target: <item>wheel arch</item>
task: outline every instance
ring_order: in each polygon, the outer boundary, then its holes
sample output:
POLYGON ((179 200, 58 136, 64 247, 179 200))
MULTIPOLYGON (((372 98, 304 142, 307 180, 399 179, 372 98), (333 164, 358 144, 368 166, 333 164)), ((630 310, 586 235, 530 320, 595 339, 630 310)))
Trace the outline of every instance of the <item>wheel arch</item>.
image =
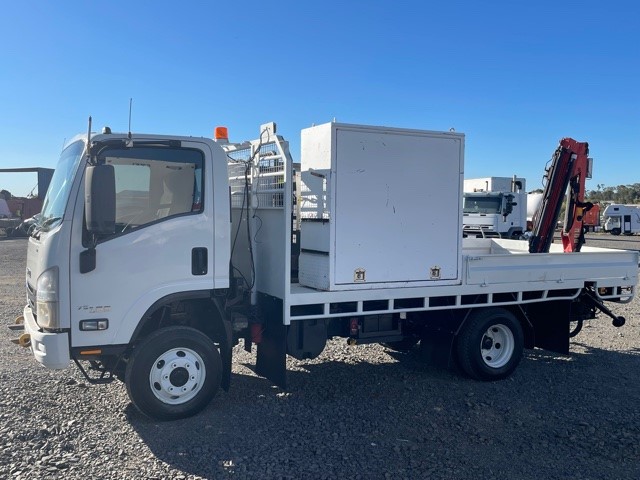
POLYGON ((498 305, 470 308, 464 314, 454 333, 456 340, 473 312, 486 311, 493 309, 500 309, 508 311, 514 315, 521 325, 524 336, 524 346, 526 349, 530 349, 534 348, 535 342, 535 334, 534 327, 521 306, 516 304, 517 305, 498 305))
POLYGON ((140 320, 133 333, 129 342, 130 348, 135 348, 135 344, 139 342, 153 332, 163 327, 175 325, 182 325, 191 327, 200 331, 209 337, 219 348, 222 359, 223 367, 222 386, 225 391, 229 389, 230 383, 233 341, 231 324, 226 317, 222 300, 209 290, 201 290, 170 294, 159 299, 150 306, 140 320))
POLYGON ((516 239, 518 238, 523 234, 524 230, 521 226, 515 226, 510 228, 508 231, 507 238, 512 239, 516 239))
POLYGON ((449 365, 453 357, 460 334, 467 323, 472 313, 494 309, 506 310, 515 316, 522 328, 524 339, 524 348, 530 349, 535 347, 535 333, 534 328, 526 313, 520 305, 496 305, 492 306, 472 307, 463 309, 441 310, 427 313, 421 312, 415 315, 424 320, 420 324, 419 332, 424 358, 428 358, 430 362, 442 365, 449 365))

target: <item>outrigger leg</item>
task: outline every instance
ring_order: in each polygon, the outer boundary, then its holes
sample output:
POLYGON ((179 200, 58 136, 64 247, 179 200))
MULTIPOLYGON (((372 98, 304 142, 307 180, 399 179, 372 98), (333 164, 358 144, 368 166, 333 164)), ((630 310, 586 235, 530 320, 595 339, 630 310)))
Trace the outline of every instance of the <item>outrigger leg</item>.
POLYGON ((590 292, 586 291, 584 295, 587 300, 595 307, 602 312, 612 318, 612 325, 615 327, 621 327, 625 324, 626 320, 623 316, 617 316, 590 292))

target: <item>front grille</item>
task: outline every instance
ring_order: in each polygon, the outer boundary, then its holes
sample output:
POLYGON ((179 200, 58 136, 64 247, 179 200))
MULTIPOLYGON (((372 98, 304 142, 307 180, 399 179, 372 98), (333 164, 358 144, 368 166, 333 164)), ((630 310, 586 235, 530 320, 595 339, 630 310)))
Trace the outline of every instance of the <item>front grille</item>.
POLYGON ((27 282, 26 286, 28 307, 29 306, 31 308, 33 316, 37 319, 36 310, 36 290, 27 282))

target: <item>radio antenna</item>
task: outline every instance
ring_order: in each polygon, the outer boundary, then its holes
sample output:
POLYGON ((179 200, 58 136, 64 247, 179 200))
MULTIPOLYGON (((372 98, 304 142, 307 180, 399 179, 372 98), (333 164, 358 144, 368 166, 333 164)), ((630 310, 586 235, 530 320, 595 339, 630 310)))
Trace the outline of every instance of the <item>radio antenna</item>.
POLYGON ((130 142, 132 137, 131 128, 131 124, 132 106, 132 98, 130 98, 129 111, 129 118, 128 135, 128 139, 130 142))
POLYGON ((91 136, 92 118, 93 117, 89 116, 88 121, 87 145, 86 148, 87 156, 87 160, 89 164, 94 164, 92 163, 91 150, 91 136))

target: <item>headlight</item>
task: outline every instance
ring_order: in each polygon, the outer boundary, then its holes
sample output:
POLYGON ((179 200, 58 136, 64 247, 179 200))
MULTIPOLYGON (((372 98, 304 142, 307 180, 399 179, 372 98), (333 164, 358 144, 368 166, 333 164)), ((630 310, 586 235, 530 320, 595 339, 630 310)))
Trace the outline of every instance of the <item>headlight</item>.
POLYGON ((58 299, 58 267, 53 267, 40 275, 37 281, 36 290, 36 308, 37 322, 41 327, 53 329, 59 328, 58 299))

